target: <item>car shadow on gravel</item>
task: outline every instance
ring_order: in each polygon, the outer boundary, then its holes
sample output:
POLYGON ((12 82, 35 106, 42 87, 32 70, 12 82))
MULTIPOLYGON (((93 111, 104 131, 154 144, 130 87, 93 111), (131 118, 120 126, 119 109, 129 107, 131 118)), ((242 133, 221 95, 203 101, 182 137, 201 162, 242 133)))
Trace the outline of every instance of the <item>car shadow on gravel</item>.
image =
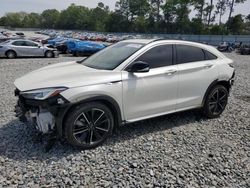
MULTIPOLYGON (((54 161, 72 154, 76 154, 80 152, 79 150, 72 147, 65 143, 61 143, 57 142, 54 146, 49 152, 45 152, 45 147, 46 143, 45 140, 37 140, 34 128, 30 125, 24 124, 17 120, 14 120, 0 127, 0 157, 7 158, 20 161, 35 160, 42 161, 46 160, 50 160, 54 161)), ((134 139, 139 136, 146 135, 152 133, 166 130, 170 130, 170 133, 176 134, 174 128, 180 126, 184 126, 188 124, 196 122, 200 122, 203 118, 198 111, 193 110, 175 114, 167 115, 138 122, 129 124, 126 125, 117 129, 114 134, 103 146, 109 147, 113 147, 116 143, 121 143, 127 140, 134 139)), ((94 149, 90 152, 95 152, 94 149)))

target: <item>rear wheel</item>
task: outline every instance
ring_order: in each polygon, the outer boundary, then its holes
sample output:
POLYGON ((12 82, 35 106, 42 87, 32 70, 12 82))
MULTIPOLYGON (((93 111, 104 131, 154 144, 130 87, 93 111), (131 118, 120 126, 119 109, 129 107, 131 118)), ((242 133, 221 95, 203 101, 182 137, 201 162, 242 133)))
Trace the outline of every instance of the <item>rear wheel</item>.
POLYGON ((224 86, 220 85, 215 85, 209 92, 205 100, 204 108, 203 106, 204 114, 209 118, 214 118, 218 117, 222 114, 226 107, 228 99, 228 91, 224 86))
POLYGON ((46 58, 50 58, 54 57, 54 53, 51 51, 46 51, 45 56, 46 58))
POLYGON ((11 50, 6 52, 6 57, 10 59, 16 58, 16 52, 11 50))
POLYGON ((112 132, 114 125, 114 119, 112 114, 109 108, 103 104, 95 102, 90 102, 92 103, 87 103, 76 107, 68 116, 66 120, 65 129, 65 135, 68 142, 72 145, 78 147, 82 149, 89 149, 94 148, 102 144, 108 137, 112 132))

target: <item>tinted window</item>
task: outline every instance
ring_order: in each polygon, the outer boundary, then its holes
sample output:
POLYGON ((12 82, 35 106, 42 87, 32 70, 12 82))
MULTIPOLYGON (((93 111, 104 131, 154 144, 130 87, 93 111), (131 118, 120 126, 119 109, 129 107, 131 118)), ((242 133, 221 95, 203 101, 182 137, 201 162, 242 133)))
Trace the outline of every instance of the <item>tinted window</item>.
POLYGON ((140 61, 147 62, 150 66, 150 68, 155 68, 172 65, 172 49, 173 51, 172 45, 161 45, 163 46, 158 46, 151 49, 139 57, 136 61, 140 61))
POLYGON ((25 41, 25 46, 39 46, 37 44, 29 41, 25 41))
POLYGON ((24 46, 24 41, 16 41, 12 43, 12 45, 19 46, 24 46))
POLYGON ((177 63, 179 64, 193 62, 201 61, 205 60, 205 55, 202 49, 200 48, 195 47, 186 45, 178 45, 176 46, 177 52, 177 63))
POLYGON ((218 57, 213 54, 205 50, 203 50, 205 54, 206 60, 211 60, 218 59, 216 58, 218 57))

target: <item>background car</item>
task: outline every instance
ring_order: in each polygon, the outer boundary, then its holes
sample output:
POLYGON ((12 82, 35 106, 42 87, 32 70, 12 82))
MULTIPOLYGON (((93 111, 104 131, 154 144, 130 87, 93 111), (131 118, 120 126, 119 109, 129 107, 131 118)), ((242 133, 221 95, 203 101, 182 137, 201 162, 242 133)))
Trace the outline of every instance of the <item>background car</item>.
POLYGON ((235 44, 234 43, 226 42, 221 42, 217 48, 219 51, 224 52, 232 52, 235 48, 235 44))
POLYGON ((242 55, 246 55, 250 54, 250 44, 245 44, 241 46, 239 50, 240 54, 242 55))
POLYGON ((67 42, 67 46, 68 52, 76 56, 81 55, 87 55, 85 56, 91 55, 105 48, 106 46, 104 44, 90 41, 71 40, 70 40, 68 41, 67 42))
POLYGON ((19 57, 45 57, 50 58, 59 56, 58 55, 58 53, 56 49, 51 47, 51 46, 44 45, 30 40, 23 40, 19 39, 17 40, 11 40, 0 43, 0 57, 14 58, 19 57))

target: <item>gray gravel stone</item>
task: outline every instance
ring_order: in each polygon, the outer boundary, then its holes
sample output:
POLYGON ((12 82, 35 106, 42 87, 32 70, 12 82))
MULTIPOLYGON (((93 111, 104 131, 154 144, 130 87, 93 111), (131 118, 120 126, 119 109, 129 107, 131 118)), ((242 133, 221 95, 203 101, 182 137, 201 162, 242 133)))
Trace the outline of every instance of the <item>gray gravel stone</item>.
POLYGON ((161 117, 139 122, 120 128, 118 132, 102 146, 90 151, 78 151, 66 144, 57 143, 48 153, 43 153, 44 142, 34 142, 33 136, 35 132, 33 128, 20 122, 15 118, 13 110, 16 100, 13 94, 14 87, 13 83, 15 79, 37 68, 63 61, 78 60, 82 58, 64 57, 53 59, 30 58, 26 59, 0 59, 0 169, 0 187, 110 187, 229 187, 250 187, 250 103, 249 99, 250 93, 250 56, 242 56, 232 53, 226 55, 235 60, 236 76, 236 81, 231 94, 227 108, 220 118, 214 119, 204 119, 195 111, 189 111, 161 117))

